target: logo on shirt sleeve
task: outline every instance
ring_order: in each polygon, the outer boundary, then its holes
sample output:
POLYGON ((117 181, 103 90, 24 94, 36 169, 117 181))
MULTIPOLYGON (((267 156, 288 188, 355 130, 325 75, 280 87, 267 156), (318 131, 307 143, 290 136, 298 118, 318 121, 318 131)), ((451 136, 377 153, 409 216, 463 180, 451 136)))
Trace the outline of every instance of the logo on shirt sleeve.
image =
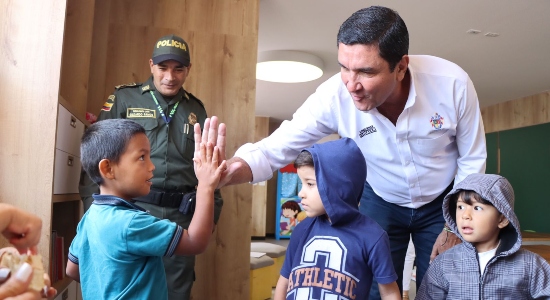
POLYGON ((430 121, 431 125, 434 129, 439 130, 441 129, 444 123, 444 118, 437 113, 435 113, 435 115, 431 117, 430 121))
POLYGON ((103 105, 101 110, 104 111, 110 111, 113 105, 115 100, 115 96, 114 95, 110 95, 107 100, 103 105))

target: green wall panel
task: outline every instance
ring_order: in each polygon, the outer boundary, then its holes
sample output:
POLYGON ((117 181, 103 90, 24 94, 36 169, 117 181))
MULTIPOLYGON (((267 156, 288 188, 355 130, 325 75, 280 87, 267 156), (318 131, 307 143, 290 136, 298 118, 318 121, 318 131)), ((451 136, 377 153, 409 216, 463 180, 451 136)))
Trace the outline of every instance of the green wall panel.
POLYGON ((511 183, 515 192, 515 211, 519 219, 522 230, 534 230, 538 232, 550 232, 550 134, 550 123, 504 131, 500 132, 498 138, 500 149, 500 167, 501 175, 507 178, 511 183))
POLYGON ((489 174, 497 174, 498 169, 497 164, 498 166, 498 132, 496 132, 492 133, 486 134, 487 160, 486 161, 486 173, 489 174))

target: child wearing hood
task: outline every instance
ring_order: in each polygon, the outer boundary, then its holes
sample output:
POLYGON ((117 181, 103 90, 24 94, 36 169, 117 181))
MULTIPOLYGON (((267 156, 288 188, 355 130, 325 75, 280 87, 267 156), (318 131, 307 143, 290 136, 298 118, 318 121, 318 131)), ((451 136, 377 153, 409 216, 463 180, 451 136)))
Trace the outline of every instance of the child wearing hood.
POLYGON ((455 186, 453 190, 444 198, 443 207, 444 217, 451 230, 461 238, 463 242, 436 257, 429 267, 416 296, 416 300, 435 299, 550 299, 550 265, 540 256, 527 250, 520 248, 522 243, 518 219, 513 211, 514 193, 511 185, 505 178, 498 175, 482 174, 471 174, 455 186))
POLYGON ((373 220, 359 212, 358 205, 366 176, 366 164, 363 154, 352 139, 346 138, 318 144, 304 150, 299 154, 294 164, 303 186, 298 195, 301 199, 302 206, 308 217, 298 224, 293 232, 287 249, 286 256, 275 291, 275 300, 314 299, 368 299, 373 276, 378 283, 382 299, 402 299, 396 281, 398 277, 392 263, 388 237, 385 231, 373 220))

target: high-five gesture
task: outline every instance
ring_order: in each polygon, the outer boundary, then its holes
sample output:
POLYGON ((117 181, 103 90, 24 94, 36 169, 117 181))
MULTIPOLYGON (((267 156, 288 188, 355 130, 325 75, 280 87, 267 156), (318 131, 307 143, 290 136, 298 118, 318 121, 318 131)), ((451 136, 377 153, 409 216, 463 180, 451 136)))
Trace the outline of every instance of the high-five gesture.
POLYGON ((204 126, 203 134, 201 133, 201 129, 200 124, 196 123, 194 127, 195 149, 195 158, 199 155, 200 147, 201 142, 205 145, 209 142, 213 145, 218 147, 220 152, 218 158, 220 162, 225 160, 226 133, 226 127, 224 123, 220 123, 218 127, 218 119, 215 115, 211 118, 206 118, 204 126))

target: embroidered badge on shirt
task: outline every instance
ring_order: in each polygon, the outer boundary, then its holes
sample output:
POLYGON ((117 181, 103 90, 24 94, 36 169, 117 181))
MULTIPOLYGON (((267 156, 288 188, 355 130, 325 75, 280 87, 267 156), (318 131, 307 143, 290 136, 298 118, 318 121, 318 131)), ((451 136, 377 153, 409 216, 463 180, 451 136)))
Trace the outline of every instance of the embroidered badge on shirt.
POLYGON ((189 124, 192 126, 197 123, 197 117, 194 113, 190 113, 188 117, 189 124))
POLYGON ((373 124, 372 126, 369 126, 360 130, 359 135, 361 138, 367 135, 378 131, 376 129, 373 124))
POLYGON ((430 121, 431 125, 434 129, 439 130, 441 129, 444 123, 444 118, 437 113, 435 113, 435 115, 431 117, 430 121))
POLYGON ((156 118, 156 110, 151 109, 139 108, 127 108, 127 118, 156 118))
POLYGON ((110 111, 114 103, 115 97, 114 95, 110 95, 107 100, 103 105, 101 110, 104 111, 110 111))

